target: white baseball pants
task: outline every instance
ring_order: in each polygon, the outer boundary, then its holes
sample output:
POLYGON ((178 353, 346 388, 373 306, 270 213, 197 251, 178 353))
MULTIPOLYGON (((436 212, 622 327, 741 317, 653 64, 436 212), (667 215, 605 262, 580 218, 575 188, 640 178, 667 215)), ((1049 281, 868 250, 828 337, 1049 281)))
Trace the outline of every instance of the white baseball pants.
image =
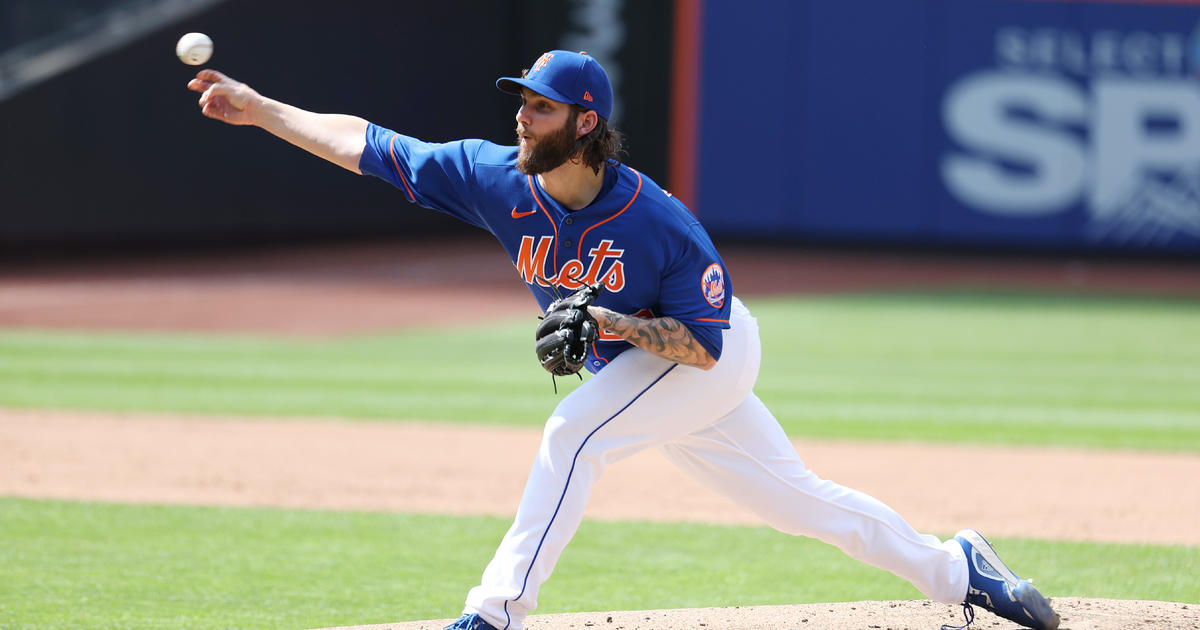
POLYGON ((965 599, 968 579, 965 555, 957 543, 918 533, 893 510, 869 496, 821 478, 808 471, 774 416, 752 392, 759 368, 761 352, 757 323, 738 299, 733 300, 730 329, 724 331, 722 357, 710 371, 678 365, 639 349, 628 350, 561 401, 548 421, 514 521, 482 576, 481 584, 468 592, 465 613, 476 613, 500 630, 521 630, 526 614, 536 609, 539 586, 550 576, 559 557, 579 526, 593 485, 607 466, 646 448, 657 447, 686 474, 763 518, 771 526, 785 533, 813 537, 838 547, 851 557, 901 576, 932 600, 957 604, 965 599))

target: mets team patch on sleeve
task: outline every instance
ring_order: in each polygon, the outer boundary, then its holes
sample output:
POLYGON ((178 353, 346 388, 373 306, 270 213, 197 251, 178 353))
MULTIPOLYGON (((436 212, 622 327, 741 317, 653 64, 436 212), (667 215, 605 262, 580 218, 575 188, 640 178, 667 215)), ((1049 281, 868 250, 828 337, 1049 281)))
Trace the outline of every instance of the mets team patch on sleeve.
POLYGON ((704 270, 701 279, 701 289, 706 301, 715 308, 721 308, 725 300, 725 283, 722 269, 719 264, 715 263, 704 270))

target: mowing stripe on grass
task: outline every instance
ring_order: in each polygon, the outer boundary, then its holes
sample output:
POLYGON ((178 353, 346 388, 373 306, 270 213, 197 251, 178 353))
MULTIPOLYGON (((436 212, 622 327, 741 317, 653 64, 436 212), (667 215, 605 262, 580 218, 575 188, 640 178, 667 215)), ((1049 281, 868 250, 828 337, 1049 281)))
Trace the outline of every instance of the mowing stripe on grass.
MULTIPOLYGON (((764 363, 756 391, 793 435, 1049 444, 1200 451, 1200 302, 949 293, 871 295, 750 300, 764 338, 764 363)), ((0 330, 0 406, 392 419, 411 418, 538 425, 558 400, 532 356, 531 322, 519 320, 464 332, 440 327, 391 335, 318 341, 256 339, 247 336, 95 334, 0 330)), ((562 382, 568 391, 579 383, 562 382)))

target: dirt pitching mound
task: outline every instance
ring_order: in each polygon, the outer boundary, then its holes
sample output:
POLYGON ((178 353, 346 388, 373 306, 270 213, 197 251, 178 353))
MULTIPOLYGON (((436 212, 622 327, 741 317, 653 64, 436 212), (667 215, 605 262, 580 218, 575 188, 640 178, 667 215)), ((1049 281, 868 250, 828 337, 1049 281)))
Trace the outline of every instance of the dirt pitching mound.
MULTIPOLYGON (((923 601, 862 602, 769 606, 552 614, 530 616, 525 623, 528 630, 697 630, 703 628, 718 628, 722 630, 847 630, 863 629, 896 630, 935 630, 943 624, 962 625, 962 607, 923 601)), ((1063 620, 1059 630, 1126 630, 1170 628, 1176 630, 1200 630, 1200 606, 1169 602, 1072 598, 1053 598, 1053 604, 1063 620)), ((430 620, 392 624, 345 627, 340 630, 440 630, 454 620, 430 620)), ((1007 630, 1021 627, 977 608, 972 630, 1007 630)))

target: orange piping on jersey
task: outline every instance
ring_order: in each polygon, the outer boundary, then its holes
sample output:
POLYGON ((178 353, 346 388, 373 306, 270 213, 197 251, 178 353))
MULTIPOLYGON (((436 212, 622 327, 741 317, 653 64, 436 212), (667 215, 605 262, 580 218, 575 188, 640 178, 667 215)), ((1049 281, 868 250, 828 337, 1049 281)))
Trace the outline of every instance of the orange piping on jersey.
POLYGON ((553 257, 555 279, 557 282, 557 276, 559 269, 557 263, 557 252, 559 240, 558 236, 556 223, 550 215, 540 200, 534 187, 533 176, 529 174, 527 177, 532 196, 549 221, 554 231, 554 252, 553 257))
POLYGON ((587 233, 593 229, 605 223, 614 219, 629 208, 639 195, 642 184, 642 178, 639 172, 634 169, 628 169, 638 176, 638 184, 634 194, 630 200, 620 211, 608 218, 593 225, 583 232, 579 238, 579 243, 577 253, 577 259, 582 260, 582 245, 585 240, 587 233))
POLYGON ((720 323, 729 323, 729 320, 720 319, 706 318, 697 318, 693 321, 709 322, 720 323))
POLYGON ((394 145, 395 141, 398 137, 398 134, 394 135, 389 144, 389 152, 394 165, 399 176, 409 197, 410 201, 415 203, 415 197, 400 168, 394 153, 394 145))
POLYGON ((593 341, 592 348, 592 352, 598 359, 603 360, 605 364, 609 364, 609 360, 599 355, 594 342, 593 341))

